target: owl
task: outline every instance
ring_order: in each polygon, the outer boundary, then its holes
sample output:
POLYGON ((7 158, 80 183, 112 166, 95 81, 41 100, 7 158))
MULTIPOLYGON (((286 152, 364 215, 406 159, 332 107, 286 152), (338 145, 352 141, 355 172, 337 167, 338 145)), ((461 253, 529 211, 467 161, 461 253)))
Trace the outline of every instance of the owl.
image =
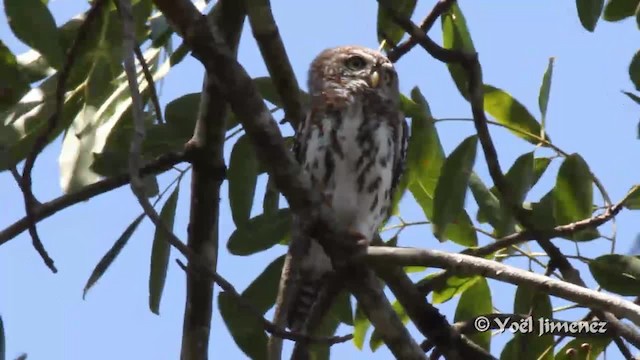
MULTIPOLYGON (((398 77, 392 63, 382 54, 375 50, 357 46, 343 46, 325 50, 318 55, 311 64, 308 76, 308 85, 311 101, 308 115, 297 131, 294 151, 296 158, 310 178, 313 189, 321 192, 324 201, 333 211, 340 226, 347 229, 356 242, 368 244, 375 235, 379 227, 390 214, 393 196, 403 170, 407 144, 408 128, 401 110, 398 77)), ((316 239, 304 238, 304 234, 294 228, 290 250, 291 259, 298 264, 296 271, 283 270, 283 277, 290 275, 296 277, 288 282, 293 289, 286 316, 286 324, 294 331, 300 330, 324 282, 333 270, 331 261, 316 239), (293 246, 299 249, 292 253, 293 246)))

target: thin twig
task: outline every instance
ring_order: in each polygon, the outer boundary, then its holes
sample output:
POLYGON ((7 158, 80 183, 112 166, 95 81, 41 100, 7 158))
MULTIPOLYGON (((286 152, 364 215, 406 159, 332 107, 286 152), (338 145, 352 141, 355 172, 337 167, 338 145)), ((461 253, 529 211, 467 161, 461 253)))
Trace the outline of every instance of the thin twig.
POLYGON ((53 261, 46 251, 38 234, 36 224, 34 213, 37 206, 32 188, 32 171, 37 157, 43 150, 62 116, 66 83, 73 65, 76 59, 80 46, 85 40, 89 32, 88 29, 91 24, 99 15, 105 0, 95 0, 89 10, 85 19, 78 29, 76 37, 72 45, 67 54, 63 67, 58 74, 58 79, 55 96, 55 109, 52 115, 48 119, 46 128, 36 139, 25 161, 22 177, 24 201, 26 213, 29 225, 28 229, 32 239, 33 246, 42 258, 45 263, 53 273, 58 272, 53 261))
POLYGON ((148 84, 148 88, 150 92, 151 99, 158 122, 161 124, 165 122, 163 118, 162 111, 158 97, 155 82, 148 66, 139 46, 140 45, 135 44, 134 49, 135 55, 138 61, 141 65, 144 76, 148 84))

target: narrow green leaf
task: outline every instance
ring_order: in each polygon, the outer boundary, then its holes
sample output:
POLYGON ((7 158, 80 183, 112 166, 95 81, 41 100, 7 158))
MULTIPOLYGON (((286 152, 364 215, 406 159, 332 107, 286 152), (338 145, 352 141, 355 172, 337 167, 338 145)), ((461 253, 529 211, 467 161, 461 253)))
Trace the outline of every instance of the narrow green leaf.
POLYGON ((622 92, 629 97, 632 100, 638 104, 640 104, 640 96, 634 94, 630 92, 624 91, 622 92))
MULTIPOLYGON (((266 359, 267 336, 262 325, 259 320, 254 314, 241 307, 236 299, 226 292, 221 292, 218 297, 218 304, 220 313, 226 326, 239 348, 251 359, 266 359)), ((257 276, 241 295, 245 299, 251 302, 254 308, 263 314, 267 312, 273 305, 277 296, 278 284, 284 262, 284 255, 279 257, 269 264, 261 274, 257 276)))
MULTIPOLYGON (((149 286, 149 307, 152 312, 159 315, 159 309, 165 283, 171 248, 165 233, 160 228, 156 227, 152 248, 150 265, 149 286)), ((163 206, 160 213, 160 218, 169 230, 173 231, 176 209, 180 186, 178 184, 163 206)))
POLYGON ((611 337, 578 337, 570 341, 556 353, 555 360, 597 360, 603 351, 613 340, 611 337), (588 349, 583 348, 582 344, 590 344, 588 349))
POLYGON ((268 176, 268 180, 266 186, 265 194, 263 200, 263 213, 268 216, 269 216, 276 212, 279 208, 279 202, 280 194, 276 186, 274 178, 272 176, 268 176))
POLYGON ((549 60, 547 68, 543 76, 543 78, 539 93, 538 101, 541 114, 541 136, 544 140, 545 136, 546 120, 546 116, 548 105, 550 93, 551 83, 553 71, 554 62, 554 58, 552 56, 549 60))
POLYGON ((592 33, 594 31, 598 20, 603 9, 604 4, 604 0, 576 0, 576 5, 580 21, 584 28, 592 33))
POLYGON ((640 4, 636 9, 635 13, 636 23, 637 26, 640 30, 640 4))
POLYGON ((640 2, 640 0, 609 0, 604 8, 603 18, 604 20, 614 22, 622 20, 626 18, 634 15, 636 8, 640 2))
POLYGON ((636 256, 629 256, 614 254, 608 254, 599 257, 589 262, 589 268, 597 283, 604 289, 625 296, 636 296, 640 295, 640 257, 636 256))
POLYGON ((629 66, 629 74, 630 78, 634 85, 636 89, 636 90, 640 91, 640 49, 639 51, 635 53, 629 66))
POLYGON ((237 346, 252 360, 267 360, 267 349, 268 337, 263 328, 263 324, 259 320, 253 313, 244 310, 233 296, 223 291, 218 296, 218 305, 220 313, 227 327, 237 346))
POLYGON ((249 300, 256 310, 264 314, 274 305, 277 296, 278 286, 280 279, 285 258, 285 254, 278 257, 265 267, 265 269, 256 277, 242 293, 243 297, 249 300))
POLYGON ((347 325, 354 326, 353 311, 351 301, 351 297, 350 293, 346 291, 342 291, 336 298, 334 305, 335 309, 335 313, 339 321, 347 325))
POLYGON ((624 206, 628 209, 632 210, 636 210, 640 209, 640 185, 636 185, 630 190, 631 194, 630 193, 624 204, 624 206))
MULTIPOLYGON (((448 11, 441 16, 443 39, 443 48, 462 50, 469 52, 474 52, 475 50, 465 18, 461 11, 457 2, 453 2, 448 11)), ((468 100, 468 80, 465 69, 459 64, 451 63, 447 66, 456 86, 463 97, 468 100)))
POLYGON ((566 224, 590 217, 593 209, 593 190, 592 177, 588 165, 580 155, 576 154, 572 154, 565 159, 559 169, 553 194, 554 198, 554 215, 558 224, 566 224))
MULTIPOLYGON (((485 315, 493 312, 493 308, 490 288, 485 278, 481 278, 462 293, 455 312, 454 322, 466 321, 474 318, 480 315, 485 315)), ((483 348, 488 351, 490 350, 491 336, 491 332, 481 332, 470 335, 470 339, 483 348)))
POLYGON ((146 214, 141 214, 130 224, 128 226, 114 244, 102 258, 96 266, 90 276, 83 290, 83 299, 85 298, 89 290, 103 275, 119 254, 137 228, 140 223, 144 218, 146 214))
POLYGON ((355 312, 354 317, 354 323, 353 340, 354 344, 359 350, 363 349, 364 342, 371 324, 366 315, 362 309, 359 303, 357 303, 355 312))
POLYGON ((28 79, 22 71, 17 61, 16 57, 5 44, 5 43, 0 40, 0 74, 2 74, 2 80, 0 83, 0 111, 17 103, 24 94, 30 89, 30 85, 28 79))
POLYGON ((241 227, 249 220, 254 198, 258 172, 259 163, 257 159, 252 145, 248 136, 242 135, 237 141, 233 147, 230 158, 229 167, 227 174, 229 185, 229 200, 231 207, 232 218, 237 227, 241 227))
POLYGON ((464 204, 470 175, 475 161, 477 145, 477 136, 474 135, 467 138, 455 149, 445 161, 442 167, 442 173, 436 186, 433 203, 433 216, 432 223, 434 235, 441 240, 448 225, 454 221, 464 209, 464 204))
POLYGON ((280 209, 269 215, 261 214, 251 219, 232 233, 227 243, 227 247, 230 253, 234 255, 248 255, 268 249, 274 245, 284 241, 289 235, 291 223, 291 216, 289 208, 280 209))
POLYGON ((40 0, 4 0, 4 5, 7 18, 11 29, 16 37, 29 46, 42 54, 52 66, 59 70, 62 67, 64 56, 60 43, 57 29, 54 18, 45 4, 40 0))
MULTIPOLYGON (((521 285, 517 287, 514 305, 514 313, 524 315, 531 315, 534 321, 540 317, 547 318, 552 318, 552 311, 550 298, 548 294, 536 290, 530 287, 521 285)), ((553 359, 553 351, 554 337, 548 334, 540 336, 536 331, 530 333, 526 333, 517 332, 514 337, 514 347, 520 351, 520 359, 524 359, 537 360, 535 359, 548 360, 553 359), (542 355, 546 351, 546 355, 542 355), (551 350, 547 351, 550 347, 551 350)))
MULTIPOLYGON (((479 276, 466 277, 450 276, 447 280, 443 286, 434 288, 434 290, 432 293, 432 303, 435 305, 446 302, 458 295, 461 294, 476 283, 480 278, 479 276)), ((434 275, 430 275, 425 278, 428 278, 434 275)))
MULTIPOLYGON (((384 343, 382 336, 378 330, 375 328, 369 342, 370 349, 374 352, 384 343)), ((395 300, 392 305, 393 310, 394 310, 403 324, 407 323, 410 317, 407 315, 405 310, 399 302, 395 300)))
POLYGON ((521 131, 519 132, 509 130, 514 134, 533 144, 538 144, 538 142, 533 136, 537 136, 541 133, 541 126, 526 108, 509 94, 503 90, 489 85, 484 85, 484 105, 485 109, 496 121, 509 127, 521 131), (520 132, 523 132, 533 135, 531 136, 527 135, 520 132))
MULTIPOLYGON (((378 43, 382 43, 384 40, 391 43, 386 45, 384 48, 388 50, 399 43, 405 32, 402 27, 399 26, 388 13, 383 6, 378 5, 377 24, 377 33, 378 43)), ((404 18, 410 19, 415 9, 417 0, 396 0, 388 3, 392 6, 395 13, 404 18)))

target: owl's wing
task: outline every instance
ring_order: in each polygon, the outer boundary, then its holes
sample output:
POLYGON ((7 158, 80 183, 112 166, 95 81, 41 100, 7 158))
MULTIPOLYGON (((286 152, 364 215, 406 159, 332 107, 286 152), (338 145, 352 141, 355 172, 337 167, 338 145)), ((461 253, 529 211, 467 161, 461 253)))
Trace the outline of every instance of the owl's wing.
MULTIPOLYGON (((406 160, 409 136, 409 129, 408 124, 402 112, 399 112, 397 116, 399 117, 398 125, 395 128, 395 148, 393 164, 393 170, 391 188, 391 193, 394 196, 401 196, 401 194, 395 194, 406 167, 406 160)), ((389 217, 393 209, 389 208, 389 217)))

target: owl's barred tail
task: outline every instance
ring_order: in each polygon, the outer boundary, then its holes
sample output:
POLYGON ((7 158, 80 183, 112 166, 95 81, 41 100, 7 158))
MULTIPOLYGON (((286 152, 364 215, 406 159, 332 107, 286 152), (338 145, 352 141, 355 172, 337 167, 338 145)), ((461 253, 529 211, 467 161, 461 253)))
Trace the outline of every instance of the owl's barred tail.
POLYGON ((293 331, 300 331, 303 327, 319 294, 322 285, 323 279, 306 279, 301 283, 295 300, 291 305, 287 320, 288 327, 293 331))

